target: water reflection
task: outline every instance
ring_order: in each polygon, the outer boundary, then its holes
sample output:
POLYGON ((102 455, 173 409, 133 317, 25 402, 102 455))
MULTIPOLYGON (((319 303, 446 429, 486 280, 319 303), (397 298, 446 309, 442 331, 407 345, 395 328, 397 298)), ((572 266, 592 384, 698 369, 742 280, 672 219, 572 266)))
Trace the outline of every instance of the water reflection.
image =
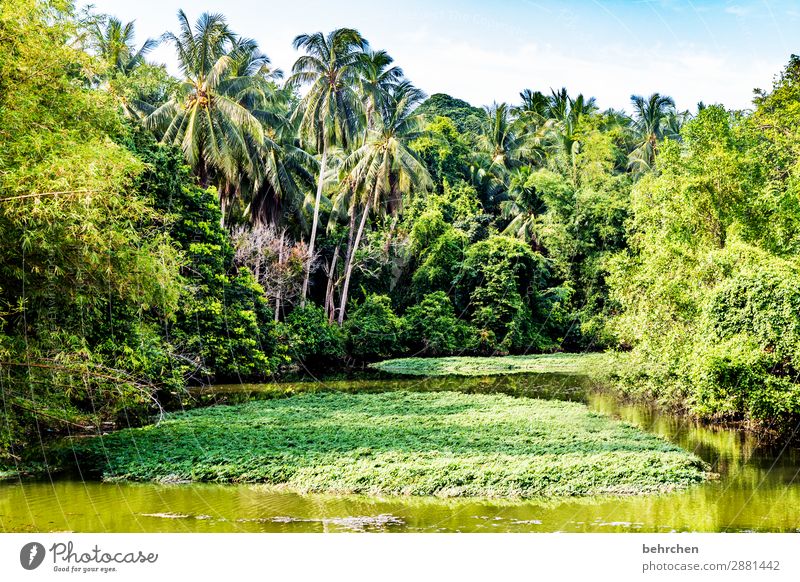
POLYGON ((764 444, 757 436, 732 429, 713 428, 655 412, 647 407, 622 404, 611 396, 600 391, 586 378, 551 374, 480 378, 396 379, 368 377, 319 383, 313 382, 226 386, 198 390, 198 396, 206 403, 232 403, 255 398, 271 398, 307 391, 332 390, 362 391, 407 390, 456 390, 472 393, 501 392, 516 396, 585 401, 593 410, 621 418, 691 450, 711 464, 721 478, 684 491, 643 497, 541 500, 497 500, 301 495, 256 485, 212 485, 107 484, 60 478, 52 481, 0 484, 0 531, 227 532, 422 531, 505 532, 568 531, 587 532, 632 531, 800 531, 800 458, 798 450, 778 443, 764 444))

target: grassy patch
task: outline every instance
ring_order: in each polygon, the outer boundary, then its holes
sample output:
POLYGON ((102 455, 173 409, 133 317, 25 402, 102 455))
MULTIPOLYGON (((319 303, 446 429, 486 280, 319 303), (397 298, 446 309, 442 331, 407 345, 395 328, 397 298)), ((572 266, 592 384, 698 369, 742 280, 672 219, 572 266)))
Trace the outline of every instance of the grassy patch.
POLYGON ((453 357, 431 358, 404 358, 388 360, 371 365, 371 367, 386 373, 421 376, 478 376, 523 373, 547 373, 596 375, 604 370, 610 360, 606 354, 598 353, 575 354, 559 353, 533 355, 494 357, 453 357))
POLYGON ((498 394, 422 393, 399 391, 369 394, 320 393, 232 406, 217 406, 171 415, 159 425, 123 431, 78 444, 82 468, 96 470, 106 479, 172 481, 261 482, 302 492, 460 496, 524 497, 607 494, 634 494, 665 491, 703 481, 706 468, 701 460, 666 441, 576 403, 518 398, 498 394))

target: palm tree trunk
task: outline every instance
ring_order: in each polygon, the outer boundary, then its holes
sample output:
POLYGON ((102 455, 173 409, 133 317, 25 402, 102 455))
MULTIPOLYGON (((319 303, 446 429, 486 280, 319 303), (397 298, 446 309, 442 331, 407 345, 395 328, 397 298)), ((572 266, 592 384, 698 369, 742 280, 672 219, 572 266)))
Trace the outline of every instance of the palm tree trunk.
POLYGON ((279 282, 276 294, 275 307, 274 320, 277 324, 280 318, 281 300, 281 292, 283 284, 282 270, 284 258, 284 241, 286 230, 282 229, 279 247, 278 267, 279 277, 279 282))
POLYGON ((209 174, 202 151, 202 148, 199 153, 197 166, 197 170, 200 186, 204 189, 208 188, 209 182, 209 174))
POLYGON ((334 303, 334 278, 340 250, 340 244, 337 244, 331 262, 329 269, 325 300, 325 305, 324 310, 331 323, 333 322, 335 310, 334 303))
POLYGON ((309 283, 310 273, 313 261, 315 246, 316 233, 318 224, 319 209, 323 187, 323 180, 327 159, 327 140, 323 139, 323 146, 314 209, 311 234, 309 245, 309 255, 310 259, 307 266, 301 293, 301 306, 305 305, 309 283))
POLYGON ((346 268, 345 279, 343 286, 338 317, 339 326, 343 324, 351 276, 356 254, 360 243, 369 213, 369 204, 367 204, 364 209, 362 217, 356 237, 350 255, 346 268))
MULTIPOLYGON (((350 263, 353 250, 353 245, 356 232, 356 217, 357 213, 355 205, 355 193, 354 196, 354 200, 352 208, 350 210, 350 217, 348 233, 348 243, 346 252, 344 257, 345 263, 345 267, 350 263)), ((333 323, 334 316, 336 309, 332 306, 330 322, 333 323)))

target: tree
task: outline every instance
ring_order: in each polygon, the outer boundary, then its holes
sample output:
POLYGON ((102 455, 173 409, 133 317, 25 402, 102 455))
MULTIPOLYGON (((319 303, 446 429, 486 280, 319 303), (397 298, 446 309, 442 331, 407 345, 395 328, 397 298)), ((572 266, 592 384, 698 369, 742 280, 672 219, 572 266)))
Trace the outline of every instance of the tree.
POLYGON ((547 285, 550 275, 546 259, 539 253, 533 252, 527 244, 514 238, 497 235, 470 246, 466 252, 463 267, 456 280, 457 296, 457 308, 471 314, 472 325, 496 338, 497 344, 493 347, 502 352, 545 349, 552 344, 551 328, 559 324, 558 307, 560 300, 558 293, 547 290, 547 285))
POLYGON ((397 66, 392 66, 393 58, 384 50, 376 51, 368 50, 362 54, 361 92, 366 104, 366 115, 369 127, 374 127, 375 115, 381 115, 381 111, 386 105, 386 97, 389 93, 403 78, 403 70, 397 66))
MULTIPOLYGON (((302 49, 307 53, 296 60, 287 83, 290 87, 311 85, 297 110, 301 118, 299 130, 301 138, 304 142, 312 144, 321 155, 309 245, 309 255, 314 258, 320 203, 323 190, 328 151, 331 146, 339 146, 346 149, 359 138, 364 108, 357 92, 364 63, 363 53, 369 45, 357 30, 342 28, 331 31, 327 36, 321 32, 298 35, 293 42, 294 49, 302 49)), ((301 293, 301 304, 306 300, 312 264, 310 263, 305 275, 301 293)))
POLYGON ((349 353, 362 361, 390 357, 397 353, 401 343, 403 321, 393 312, 390 297, 383 295, 373 295, 366 296, 363 302, 354 309, 353 314, 348 320, 344 328, 347 336, 347 345, 349 353))
POLYGON ((358 194, 351 207, 352 214, 361 208, 361 219, 353 245, 347 261, 338 317, 339 323, 343 322, 352 272, 355 259, 370 211, 384 210, 393 213, 398 211, 402 203, 402 197, 417 188, 427 189, 433 186, 426 168, 416 157, 408 143, 417 136, 419 131, 419 119, 413 108, 423 99, 424 94, 409 83, 404 81, 387 95, 388 104, 381 117, 378 126, 370 131, 364 144, 350 155, 346 163, 348 173, 344 184, 358 194))
POLYGON ((184 78, 176 94, 167 102, 150 113, 145 120, 146 126, 158 132, 162 142, 180 146, 188 163, 205 187, 215 181, 219 187, 223 222, 225 218, 225 206, 235 190, 243 173, 254 178, 258 175, 259 160, 252 155, 254 144, 261 144, 264 139, 263 125, 247 106, 248 98, 257 98, 264 89, 263 83, 269 75, 269 59, 259 51, 254 41, 240 38, 231 31, 222 15, 205 13, 201 15, 193 29, 182 9, 178 14, 180 29, 178 34, 166 33, 163 38, 173 43, 177 51, 180 70, 184 78))
POLYGON ((419 106, 419 114, 430 120, 440 116, 447 117, 453 121, 458 131, 465 135, 477 136, 481 131, 486 113, 481 108, 475 107, 464 101, 445 94, 439 93, 431 96, 419 106))
POLYGON ((174 314, 183 283, 178 270, 184 259, 163 230, 164 219, 135 186, 144 164, 122 145, 130 135, 113 97, 95 89, 86 74, 96 62, 72 42, 81 31, 69 4, 26 0, 4 0, 0 5, 0 273, 0 397, 5 405, 0 430, 0 457, 35 450, 24 441, 70 425, 99 426, 125 409, 134 418, 153 409, 157 383, 172 390, 182 385, 180 364, 171 357, 171 348, 160 335, 161 324, 174 314))
POLYGON ((554 155, 555 166, 560 166, 564 174, 569 176, 575 186, 577 178, 576 159, 581 147, 581 125, 584 118, 593 114, 597 109, 594 97, 587 99, 581 94, 574 98, 569 96, 566 88, 562 88, 558 91, 552 90, 547 109, 547 116, 551 121, 547 138, 550 152, 554 155))
POLYGON ((489 157, 491 164, 497 166, 503 170, 510 170, 518 166, 521 162, 520 158, 523 154, 524 141, 519 136, 516 125, 512 117, 512 108, 505 103, 495 104, 486 108, 486 125, 481 138, 481 144, 484 151, 489 157))
POLYGON ((550 100, 546 95, 539 91, 533 91, 530 89, 525 89, 519 94, 522 102, 517 108, 517 114, 529 123, 532 122, 538 124, 543 120, 547 118, 550 106, 550 100))
POLYGON ((108 17, 95 23, 91 31, 94 47, 100 58, 106 66, 107 75, 112 76, 117 73, 126 76, 131 74, 135 68, 144 64, 146 55, 158 46, 158 41, 149 38, 137 50, 134 43, 134 22, 129 22, 124 25, 118 18, 108 17))
POLYGON ((666 136, 670 118, 675 115, 675 103, 671 97, 663 96, 658 93, 654 93, 647 98, 637 95, 632 95, 631 99, 634 109, 632 130, 636 143, 635 148, 629 156, 629 165, 638 171, 646 170, 653 166, 659 142, 666 136))
POLYGON ((530 243, 535 250, 540 250, 540 216, 545 211, 545 206, 535 186, 530 180, 532 169, 528 166, 523 166, 512 173, 509 184, 508 199, 500 203, 501 217, 509 221, 503 233, 511 235, 530 243))
POLYGON ((241 226, 234 229, 231 234, 232 243, 235 250, 235 261, 238 265, 250 268, 256 280, 264 289, 266 296, 274 300, 274 320, 278 322, 286 304, 292 304, 299 293, 303 275, 310 259, 304 242, 295 244, 287 234, 285 228, 279 231, 273 227, 260 225, 252 228, 241 226))
POLYGON ((403 318, 403 334, 406 347, 415 354, 436 356, 456 354, 465 351, 477 343, 477 331, 467 324, 456 317, 450 298, 444 291, 438 291, 427 295, 418 303, 409 307, 403 318))

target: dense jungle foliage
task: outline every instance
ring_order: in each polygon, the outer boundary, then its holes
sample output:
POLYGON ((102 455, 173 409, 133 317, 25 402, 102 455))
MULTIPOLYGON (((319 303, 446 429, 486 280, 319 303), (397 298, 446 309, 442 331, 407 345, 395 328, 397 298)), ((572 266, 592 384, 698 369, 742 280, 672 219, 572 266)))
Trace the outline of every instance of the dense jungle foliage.
POLYGON ((191 383, 269 378, 296 367, 325 370, 397 356, 501 355, 534 352, 618 350, 626 355, 618 368, 622 389, 706 417, 778 423, 800 412, 800 59, 793 55, 769 91, 757 91, 750 111, 730 111, 718 104, 681 112, 666 95, 632 96, 630 112, 600 109, 594 99, 562 89, 521 91, 519 102, 479 108, 447 95, 425 96, 383 50, 376 50, 354 29, 300 35, 293 41, 299 57, 284 79, 255 41, 236 34, 222 14, 204 14, 194 23, 182 12, 162 39, 135 44, 133 24, 75 9, 69 0, 4 0, 0 6, 0 394, 3 408, 0 457, 16 460, 44 435, 116 423, 135 424, 187 398, 184 388, 191 383), (180 67, 180 79, 147 58, 159 41, 174 46, 180 67))

